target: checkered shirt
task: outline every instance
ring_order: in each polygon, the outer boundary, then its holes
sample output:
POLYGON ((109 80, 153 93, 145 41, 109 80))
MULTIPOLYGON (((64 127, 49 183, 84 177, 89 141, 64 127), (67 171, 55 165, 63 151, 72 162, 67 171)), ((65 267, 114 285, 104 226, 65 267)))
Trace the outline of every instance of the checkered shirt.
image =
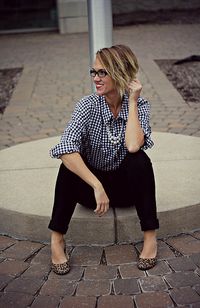
MULTIPOLYGON (((62 154, 78 152, 81 156, 87 160, 90 165, 97 169, 105 171, 114 170, 118 168, 128 152, 125 142, 125 132, 129 109, 128 98, 127 94, 124 95, 120 112, 115 119, 107 104, 104 96, 100 96, 96 94, 92 94, 81 99, 77 104, 69 122, 66 127, 59 144, 52 148, 50 152, 51 157, 55 158, 59 158, 62 154), (117 144, 113 144, 109 141, 106 125, 108 125, 113 136, 117 136, 122 129, 121 141, 117 144)), ((151 128, 149 124, 150 108, 149 102, 141 97, 139 97, 137 102, 138 108, 138 117, 145 136, 145 142, 141 149, 144 150, 153 146, 153 142, 150 137, 151 133, 151 128)))

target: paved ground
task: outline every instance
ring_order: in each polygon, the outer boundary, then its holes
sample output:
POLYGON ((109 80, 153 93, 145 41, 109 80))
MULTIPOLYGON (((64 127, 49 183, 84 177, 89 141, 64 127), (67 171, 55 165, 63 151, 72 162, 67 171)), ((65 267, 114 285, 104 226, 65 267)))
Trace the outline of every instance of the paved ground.
POLYGON ((49 246, 29 241, 20 241, 4 236, 0 236, 0 248, 2 252, 0 256, 0 288, 1 292, 0 299, 0 307, 49 307, 75 308, 84 307, 92 308, 123 307, 151 308, 162 307, 200 307, 200 230, 192 233, 159 240, 159 251, 158 255, 159 261, 155 268, 145 272, 138 270, 136 266, 137 253, 141 246, 140 244, 118 245, 103 247, 90 247, 86 246, 68 247, 68 251, 71 256, 71 272, 65 276, 57 276, 49 270, 49 246))
MULTIPOLYGON (((24 67, 23 73, 9 106, 1 119, 0 134, 0 147, 4 148, 18 143, 50 136, 60 135, 68 119, 76 101, 81 97, 90 93, 90 79, 88 75, 89 60, 88 55, 88 34, 60 35, 56 33, 42 34, 13 35, 0 37, 0 68, 24 67)), ((127 44, 132 47, 139 59, 141 67, 140 75, 143 85, 143 95, 151 101, 152 109, 151 123, 153 130, 180 133, 189 135, 200 136, 199 118, 200 114, 200 104, 192 104, 188 105, 184 102, 179 104, 172 94, 173 87, 167 91, 163 91, 163 82, 165 86, 167 80, 152 59, 178 59, 193 54, 198 54, 200 49, 200 42, 199 25, 143 25, 118 28, 114 29, 113 42, 127 44)))
MULTIPOLYGON (((0 240, 0 245, 2 252, 0 256, 0 306, 5 307, 83 307, 141 307, 200 307, 200 231, 189 233, 165 239, 159 240, 159 263, 155 268, 144 273, 137 270, 135 262, 137 249, 141 245, 122 245, 106 247, 68 247, 71 255, 72 270, 69 275, 62 277, 56 276, 49 271, 49 262, 50 254, 48 245, 26 241, 20 241, 1 235, 0 240)), ((0 130, 1 148, 27 141, 58 135, 62 132, 76 101, 83 95, 90 93, 90 82, 87 76, 89 63, 88 58, 88 34, 65 35, 61 36, 55 33, 44 34, 13 35, 0 37, 0 68, 24 67, 23 73, 9 106, 2 117, 0 130)), ((124 43, 133 48, 140 61, 141 66, 140 77, 144 86, 143 95, 151 101, 152 107, 152 116, 151 121, 153 130, 180 133, 189 135, 200 136, 200 104, 193 104, 187 105, 178 95, 160 72, 159 68, 154 64, 153 59, 178 59, 193 54, 199 54, 200 46, 199 25, 148 25, 119 28, 114 29, 114 43, 124 43)))

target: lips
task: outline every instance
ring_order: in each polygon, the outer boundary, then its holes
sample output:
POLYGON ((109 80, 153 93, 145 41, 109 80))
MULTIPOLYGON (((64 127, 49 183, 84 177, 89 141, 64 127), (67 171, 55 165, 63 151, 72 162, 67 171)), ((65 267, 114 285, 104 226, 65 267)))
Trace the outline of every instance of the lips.
POLYGON ((96 88, 97 90, 102 88, 103 85, 99 84, 96 84, 96 88))

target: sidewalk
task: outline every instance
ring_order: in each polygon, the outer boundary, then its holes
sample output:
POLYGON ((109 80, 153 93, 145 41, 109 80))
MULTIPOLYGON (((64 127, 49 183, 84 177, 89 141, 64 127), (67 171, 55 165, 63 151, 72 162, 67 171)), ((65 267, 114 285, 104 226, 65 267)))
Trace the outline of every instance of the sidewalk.
POLYGON ((136 256, 141 244, 117 245, 105 247, 92 247, 86 246, 66 247, 71 257, 71 272, 64 276, 59 276, 49 271, 49 260, 50 250, 48 245, 27 241, 20 241, 4 236, 0 236, 0 246, 2 250, 0 268, 0 286, 1 292, 0 307, 19 307, 76 308, 84 307, 93 308, 106 308, 110 307, 121 308, 134 308, 134 302, 137 308, 186 307, 200 308, 200 231, 165 239, 159 240, 158 249, 158 255, 159 261, 156 267, 146 272, 139 271, 136 266, 136 256))
MULTIPOLYGON (((200 307, 200 230, 192 231, 175 236, 163 237, 159 240, 158 265, 152 270, 145 272, 137 271, 136 262, 136 256, 141 246, 141 242, 135 242, 130 244, 102 246, 67 246, 71 257, 72 272, 63 277, 59 277, 50 272, 49 266, 50 256, 49 245, 28 240, 19 240, 2 235, 0 239, 0 307, 62 307, 86 307, 90 308, 123 307, 151 308, 162 307, 200 307)), ((61 35, 54 33, 41 33, 37 34, 0 36, 0 68, 24 67, 23 73, 10 102, 1 120, 0 135, 2 149, 24 142, 60 135, 74 107, 75 102, 81 97, 90 93, 90 80, 87 76, 89 63, 88 54, 88 34, 61 35)), ((199 25, 180 25, 149 25, 124 27, 114 29, 114 44, 120 43, 129 45, 135 52, 139 59, 141 68, 140 73, 140 78, 143 84, 143 96, 150 100, 152 108, 151 124, 154 132, 177 133, 200 137, 200 104, 186 104, 180 95, 161 72, 153 59, 180 59, 192 54, 199 54, 200 46, 199 25)), ((21 160, 27 160, 21 152, 21 160)))

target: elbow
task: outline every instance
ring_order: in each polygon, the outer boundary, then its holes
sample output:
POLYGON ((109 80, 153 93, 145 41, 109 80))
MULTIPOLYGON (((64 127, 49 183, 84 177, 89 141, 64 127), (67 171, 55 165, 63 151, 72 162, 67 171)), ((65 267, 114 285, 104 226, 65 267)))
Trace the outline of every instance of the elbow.
POLYGON ((144 138, 143 138, 139 141, 138 139, 138 142, 134 142, 133 144, 133 142, 129 143, 126 144, 126 146, 128 150, 128 152, 133 153, 135 153, 139 151, 144 144, 144 138))
POLYGON ((139 151, 141 147, 140 145, 136 144, 135 145, 133 144, 128 146, 127 145, 128 152, 131 153, 135 153, 139 151))

